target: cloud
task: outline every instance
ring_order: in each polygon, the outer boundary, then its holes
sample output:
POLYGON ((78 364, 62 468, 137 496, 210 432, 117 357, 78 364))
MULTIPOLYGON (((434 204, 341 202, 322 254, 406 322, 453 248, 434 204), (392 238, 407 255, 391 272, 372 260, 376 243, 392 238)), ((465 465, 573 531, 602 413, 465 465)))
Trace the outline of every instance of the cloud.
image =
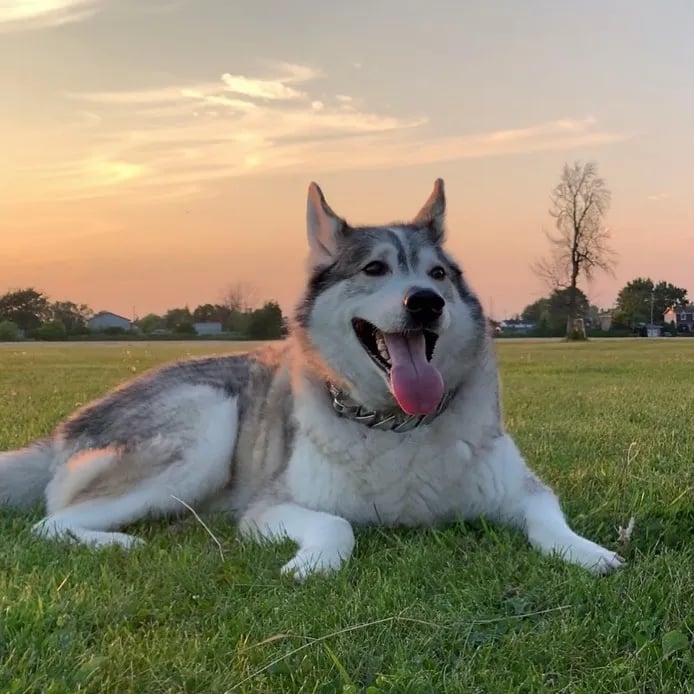
MULTIPOLYGON (((204 183, 236 177, 286 171, 308 173, 408 166, 465 159, 515 155, 546 150, 574 149, 621 141, 630 135, 600 129, 595 117, 567 118, 521 127, 443 137, 434 136, 426 115, 397 116, 368 109, 357 99, 343 95, 326 98, 310 84, 321 76, 317 69, 282 62, 274 65, 261 77, 225 74, 216 81, 174 85, 130 91, 104 91, 68 95, 72 103, 79 102, 72 140, 74 159, 27 161, 14 168, 16 175, 10 183, 14 200, 30 196, 61 200, 117 194, 148 197, 163 189, 201 192, 204 183), (84 130, 84 103, 89 104, 90 127, 84 130)), ((64 141, 71 132, 60 132, 64 141)))
POLYGON ((263 99, 272 100, 279 99, 277 100, 297 99, 305 97, 305 94, 287 85, 280 81, 276 81, 256 79, 250 79, 243 76, 226 73, 221 77, 230 92, 238 94, 263 99))
POLYGON ((0 33, 12 31, 18 31, 57 26, 83 20, 93 15, 97 10, 97 0, 3 0, 0 4, 0 33))
POLYGON ((662 193, 652 194, 647 196, 647 199, 651 201, 660 201, 669 199, 673 197, 672 193, 668 192, 660 192, 662 193))
POLYGON ((274 79, 264 79, 250 78, 240 75, 233 75, 225 72, 221 77, 228 90, 239 95, 266 100, 290 100, 306 98, 306 94, 288 85, 310 81, 316 78, 320 74, 308 67, 286 63, 280 63, 279 66, 282 74, 274 79))
POLYGON ((184 89, 179 93, 183 97, 193 99, 209 105, 227 107, 234 111, 239 111, 246 112, 255 110, 257 108, 255 104, 251 102, 229 97, 223 95, 206 93, 202 91, 194 89, 184 89))

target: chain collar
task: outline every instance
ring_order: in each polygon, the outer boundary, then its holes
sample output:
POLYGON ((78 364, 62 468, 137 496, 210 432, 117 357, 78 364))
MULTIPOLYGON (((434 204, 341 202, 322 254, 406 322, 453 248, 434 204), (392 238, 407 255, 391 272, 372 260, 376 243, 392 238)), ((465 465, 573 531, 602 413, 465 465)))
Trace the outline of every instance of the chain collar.
POLYGON ((456 391, 446 393, 434 413, 426 415, 408 415, 401 411, 389 414, 368 410, 359 404, 332 384, 328 384, 334 410, 341 416, 356 422, 361 423, 370 428, 385 431, 393 431, 397 433, 409 432, 423 424, 428 424, 444 411, 450 402, 456 391))

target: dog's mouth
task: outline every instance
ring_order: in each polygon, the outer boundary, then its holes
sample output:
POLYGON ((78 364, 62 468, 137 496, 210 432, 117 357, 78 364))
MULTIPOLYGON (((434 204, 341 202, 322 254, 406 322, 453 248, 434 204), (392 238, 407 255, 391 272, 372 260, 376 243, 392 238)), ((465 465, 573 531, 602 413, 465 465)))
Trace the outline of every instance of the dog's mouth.
MULTIPOLYGON (((379 368, 389 374, 392 367, 392 361, 384 333, 367 321, 357 318, 352 321, 354 330, 362 346, 379 368)), ((433 357, 434 351, 438 336, 435 332, 426 330, 410 331, 398 334, 408 339, 423 334, 425 343, 425 355, 428 363, 433 357)))
POLYGON ((443 395, 444 386, 440 373, 431 363, 438 337, 437 333, 427 330, 417 330, 398 333, 385 333, 367 321, 357 318, 352 321, 355 333, 363 348, 378 368, 388 376, 391 390, 400 407, 408 414, 430 414, 435 411, 443 395))

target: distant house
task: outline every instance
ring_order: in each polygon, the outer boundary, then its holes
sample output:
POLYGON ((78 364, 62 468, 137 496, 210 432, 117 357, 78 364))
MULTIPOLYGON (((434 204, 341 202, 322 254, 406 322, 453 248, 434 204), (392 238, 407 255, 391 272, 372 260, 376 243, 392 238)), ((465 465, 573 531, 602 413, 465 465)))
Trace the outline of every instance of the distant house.
POLYGON ((675 322, 677 331, 681 333, 694 333, 694 305, 686 305, 688 306, 671 308, 666 311, 663 317, 665 323, 675 322))
POLYGON ((197 335, 202 336, 218 335, 222 333, 222 322, 199 322, 193 324, 193 326, 197 335))
POLYGON ((502 332, 526 333, 532 331, 535 327, 535 323, 524 321, 520 319, 506 319, 499 322, 499 327, 502 332))
POLYGON ((105 311, 100 311, 87 321, 87 326, 90 330, 97 331, 102 331, 109 328, 120 328, 124 330, 131 330, 132 326, 132 322, 128 319, 111 312, 105 311))

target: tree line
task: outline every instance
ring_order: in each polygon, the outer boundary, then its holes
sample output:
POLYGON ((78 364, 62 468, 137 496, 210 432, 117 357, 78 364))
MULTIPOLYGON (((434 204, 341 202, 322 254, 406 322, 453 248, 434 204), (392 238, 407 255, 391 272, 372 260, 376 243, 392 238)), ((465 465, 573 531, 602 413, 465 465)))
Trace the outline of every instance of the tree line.
MULTIPOLYGON (((228 338, 259 340, 277 339, 283 336, 285 329, 285 322, 279 303, 269 300, 258 306, 254 306, 252 290, 242 285, 237 285, 228 289, 221 302, 202 304, 192 310, 188 307, 170 309, 161 315, 151 313, 132 321, 132 332, 148 336, 172 334, 181 337, 196 335, 195 323, 219 322, 223 332, 228 338)), ((51 301, 47 295, 33 288, 25 288, 6 292, 0 299, 0 340, 15 340, 23 336, 31 339, 48 340, 75 339, 95 333, 89 326, 89 321, 95 314, 89 306, 70 301, 51 301)), ((98 333, 112 336, 128 332, 121 328, 106 328, 98 333)))
MULTIPOLYGON (((665 324, 664 314, 670 309, 688 305, 687 290, 666 281, 655 282, 649 278, 637 278, 627 283, 618 293, 614 308, 609 310, 611 321, 610 331, 616 333, 633 334, 646 325, 651 323, 663 326, 675 334, 677 326, 665 324)), ((575 318, 580 318, 589 329, 600 330, 600 317, 605 311, 590 303, 585 293, 577 287, 572 301, 572 294, 569 288, 553 290, 549 295, 526 306, 518 318, 525 323, 532 323, 534 327, 531 332, 537 336, 562 336, 566 334, 567 317, 573 309, 575 318)))
MULTIPOLYGON (((522 314, 524 320, 535 323, 538 334, 564 335, 569 339, 586 339, 586 325, 598 319, 599 309, 591 305, 579 286, 581 280, 589 281, 599 272, 614 274, 616 255, 610 244, 610 229, 603 224, 611 202, 611 193, 594 162, 564 164, 559 182, 551 192, 549 214, 554 221, 554 231, 546 234, 550 251, 532 264, 532 271, 548 285, 549 295, 526 307, 522 314)), ((225 331, 239 338, 269 339, 282 336, 284 323, 279 305, 275 302, 267 302, 259 308, 252 308, 252 290, 246 285, 238 284, 229 289, 221 303, 200 305, 192 311, 187 307, 171 309, 162 315, 150 314, 134 322, 143 334, 153 334, 162 331, 183 335, 195 333, 193 323, 213 321, 221 323, 225 331)), ((0 299, 0 338, 22 330, 27 336, 48 339, 58 339, 88 331, 87 322, 93 311, 86 306, 67 301, 51 303, 45 295, 31 288, 8 293, 0 299)), ((649 278, 635 278, 619 291, 612 318, 614 329, 631 330, 650 322, 662 323, 666 309, 686 305, 686 290, 665 281, 654 282, 649 278)))
POLYGON ((171 309, 162 315, 150 313, 135 322, 143 334, 155 334, 159 332, 166 331, 181 335, 195 335, 194 323, 220 322, 224 332, 240 339, 249 339, 258 340, 277 339, 282 336, 284 329, 284 319, 279 304, 270 300, 257 309, 233 309, 223 304, 203 304, 191 311, 188 307, 171 309))

